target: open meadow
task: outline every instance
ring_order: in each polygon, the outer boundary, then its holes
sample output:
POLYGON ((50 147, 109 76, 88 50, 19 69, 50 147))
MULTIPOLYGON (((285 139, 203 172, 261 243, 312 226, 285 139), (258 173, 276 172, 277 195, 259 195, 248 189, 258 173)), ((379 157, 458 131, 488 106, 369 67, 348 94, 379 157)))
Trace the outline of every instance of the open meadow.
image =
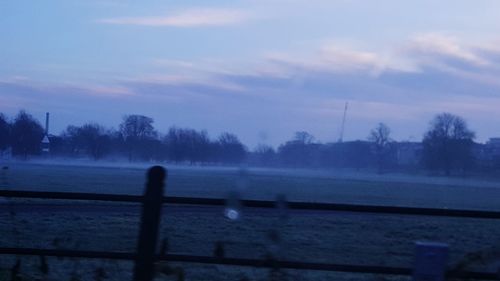
MULTIPOLYGON (((227 256, 257 258, 265 257, 274 246, 268 235, 273 231, 281 234, 280 254, 289 260, 395 266, 412 266, 415 240, 447 242, 450 246, 450 268, 464 261, 471 269, 495 271, 500 251, 500 221, 482 220, 360 214, 338 212, 291 212, 286 221, 281 218, 276 210, 243 209, 241 220, 233 221, 223 217, 223 209, 214 207, 166 206, 163 213, 160 237, 169 239, 169 252, 205 255, 211 255, 217 241, 224 242, 227 256)), ((458 178, 432 178, 414 175, 381 175, 341 171, 312 171, 246 168, 248 169, 212 167, 167 167, 169 171, 166 191, 169 196, 183 196, 225 198, 229 192, 238 190, 245 199, 274 199, 277 194, 284 194, 291 201, 325 202, 472 209, 500 210, 500 184, 493 181, 458 178)), ((59 248, 73 248, 91 250, 135 251, 140 209, 135 204, 118 204, 10 199, 0 198, 0 246, 59 248)), ((0 189, 24 190, 142 194, 147 165, 82 165, 9 163, 9 169, 0 171, 0 189)), ((100 266, 106 269, 107 280, 129 280, 132 264, 121 262, 48 259, 50 267, 49 280, 69 280, 71 273, 76 273, 81 280, 95 280, 93 269, 100 266)), ((177 264, 184 268, 188 280, 268 280, 268 270, 225 266, 177 264)), ((381 276, 299 271, 286 270, 285 280, 406 280, 381 276)), ((38 258, 23 258, 25 272, 36 272, 38 258)), ((14 262, 14 257, 2 256, 0 260, 0 268, 10 268, 14 262)), ((159 276, 159 280, 176 280, 171 277, 159 276)))

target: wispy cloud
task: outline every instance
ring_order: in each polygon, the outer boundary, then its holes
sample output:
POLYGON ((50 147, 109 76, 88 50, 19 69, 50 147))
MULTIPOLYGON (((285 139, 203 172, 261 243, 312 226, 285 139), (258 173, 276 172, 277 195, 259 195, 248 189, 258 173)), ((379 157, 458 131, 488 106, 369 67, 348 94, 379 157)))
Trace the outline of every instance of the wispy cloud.
POLYGON ((68 83, 64 82, 60 83, 54 83, 42 82, 25 77, 19 76, 10 77, 0 78, 0 85, 5 86, 20 87, 32 91, 49 94, 52 93, 60 93, 64 95, 66 93, 72 93, 81 96, 90 96, 114 98, 119 98, 137 95, 131 89, 121 85, 79 83, 68 83))
POLYGON ((370 52, 358 51, 352 49, 331 45, 320 48, 321 50, 311 55, 305 56, 301 56, 296 54, 276 53, 266 56, 267 61, 272 64, 282 66, 282 71, 287 72, 291 69, 295 69, 295 71, 316 72, 347 73, 366 72, 364 71, 374 72, 378 72, 382 69, 389 67, 388 62, 383 61, 382 57, 375 53, 370 52))
POLYGON ((181 87, 198 86, 229 91, 238 92, 244 91, 245 89, 243 86, 220 78, 220 77, 201 76, 191 75, 192 76, 184 75, 180 75, 161 74, 157 75, 151 75, 130 79, 126 79, 124 83, 141 84, 171 85, 172 86, 181 87))
POLYGON ((429 63, 434 62, 439 63, 446 59, 452 59, 478 66, 486 66, 490 63, 472 50, 472 48, 461 42, 457 38, 437 33, 429 33, 418 35, 411 39, 406 45, 406 50, 410 56, 412 56, 429 63))
POLYGON ((230 25, 243 22, 249 19, 250 15, 246 11, 235 9, 218 9, 199 8, 195 9, 190 9, 167 15, 161 16, 133 17, 124 17, 100 19, 96 22, 108 24, 127 25, 154 26, 177 27, 217 26, 230 25))
MULTIPOLYGON (((496 78, 500 72, 500 63, 487 54, 484 47, 469 44, 452 37, 432 33, 412 37, 380 52, 360 49, 331 41, 309 52, 275 52, 252 58, 252 62, 242 63, 231 61, 182 61, 157 59, 154 63, 164 73, 146 82, 160 82, 178 86, 201 85, 235 91, 242 89, 257 96, 265 91, 266 95, 292 91, 304 91, 319 94, 333 91, 345 98, 349 97, 380 100, 384 98, 406 100, 417 97, 437 95, 466 94, 488 96, 500 89, 500 84, 496 78), (367 97, 366 92, 372 93, 367 97)), ((496 55, 491 48, 487 51, 496 55)))
POLYGON ((101 96, 113 97, 117 97, 132 96, 136 94, 130 89, 122 86, 108 86, 98 85, 94 85, 92 86, 79 86, 82 92, 83 91, 87 92, 92 95, 101 96))

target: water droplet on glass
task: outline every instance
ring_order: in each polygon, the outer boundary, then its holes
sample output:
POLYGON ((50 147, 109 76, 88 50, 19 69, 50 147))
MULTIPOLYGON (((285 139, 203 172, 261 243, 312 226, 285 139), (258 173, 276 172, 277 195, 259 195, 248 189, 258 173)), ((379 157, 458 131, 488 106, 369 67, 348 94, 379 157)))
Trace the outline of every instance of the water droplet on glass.
POLYGON ((239 218, 239 214, 238 210, 232 209, 226 209, 225 212, 225 216, 230 219, 233 220, 237 220, 239 218))
POLYGON ((241 216, 241 208, 240 197, 238 192, 231 192, 228 196, 226 202, 226 206, 224 212, 225 217, 226 217, 231 220, 239 220, 241 216))

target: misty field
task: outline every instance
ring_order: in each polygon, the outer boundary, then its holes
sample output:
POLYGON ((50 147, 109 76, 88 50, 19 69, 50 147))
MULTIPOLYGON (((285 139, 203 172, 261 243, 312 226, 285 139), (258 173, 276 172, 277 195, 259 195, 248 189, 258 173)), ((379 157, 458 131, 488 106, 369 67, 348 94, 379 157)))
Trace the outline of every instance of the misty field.
MULTIPOLYGON (((336 212, 291 212, 287 220, 283 221, 275 210, 243 209, 241 220, 232 221, 224 217, 222 207, 168 206, 164 210, 161 228, 161 238, 168 238, 170 252, 203 255, 211 255, 216 241, 224 242, 227 257, 264 258, 274 246, 269 238, 271 230, 281 235, 281 255, 290 260, 396 266, 411 266, 415 241, 438 241, 450 244, 450 267, 464 261, 470 268, 495 271, 500 244, 500 221, 359 214, 336 212)), ((380 175, 347 171, 322 171, 255 169, 195 167, 168 167, 169 171, 166 191, 169 196, 225 197, 230 191, 239 190, 245 199, 274 199, 277 194, 285 194, 288 200, 302 201, 348 203, 500 210, 500 189, 493 180, 432 178, 416 175, 380 175)), ((0 246, 13 246, 97 250, 134 251, 139 221, 139 208, 133 204, 122 205, 102 203, 0 199, 0 246)), ((9 169, 0 171, 0 189, 141 194, 144 186, 146 165, 120 166, 113 164, 97 166, 83 165, 49 165, 18 163, 9 163, 9 169)), ((75 272, 84 280, 94 280, 94 268, 104 267, 109 280, 130 280, 131 263, 122 262, 48 259, 51 269, 49 276, 52 280, 69 279, 70 273, 75 272)), ((268 280, 268 270, 236 267, 188 264, 175 264, 186 270, 186 280, 239 280, 245 277, 249 280, 268 280)), ((286 270, 286 280, 401 280, 405 279, 378 276, 286 270)), ((23 266, 26 272, 37 272, 38 258, 24 258, 23 266)), ((0 268, 10 268, 14 262, 13 257, 1 256, 0 268)), ((159 280, 176 280, 171 277, 160 276, 159 280)))

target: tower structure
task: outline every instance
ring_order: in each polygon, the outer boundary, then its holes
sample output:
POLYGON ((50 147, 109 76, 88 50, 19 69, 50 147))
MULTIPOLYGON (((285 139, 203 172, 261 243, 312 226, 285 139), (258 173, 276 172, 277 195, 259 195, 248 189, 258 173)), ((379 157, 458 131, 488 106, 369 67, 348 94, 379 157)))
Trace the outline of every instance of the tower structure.
POLYGON ((44 136, 41 143, 42 153, 44 154, 48 154, 50 151, 50 147, 49 132, 49 114, 47 111, 46 115, 45 130, 44 136))

